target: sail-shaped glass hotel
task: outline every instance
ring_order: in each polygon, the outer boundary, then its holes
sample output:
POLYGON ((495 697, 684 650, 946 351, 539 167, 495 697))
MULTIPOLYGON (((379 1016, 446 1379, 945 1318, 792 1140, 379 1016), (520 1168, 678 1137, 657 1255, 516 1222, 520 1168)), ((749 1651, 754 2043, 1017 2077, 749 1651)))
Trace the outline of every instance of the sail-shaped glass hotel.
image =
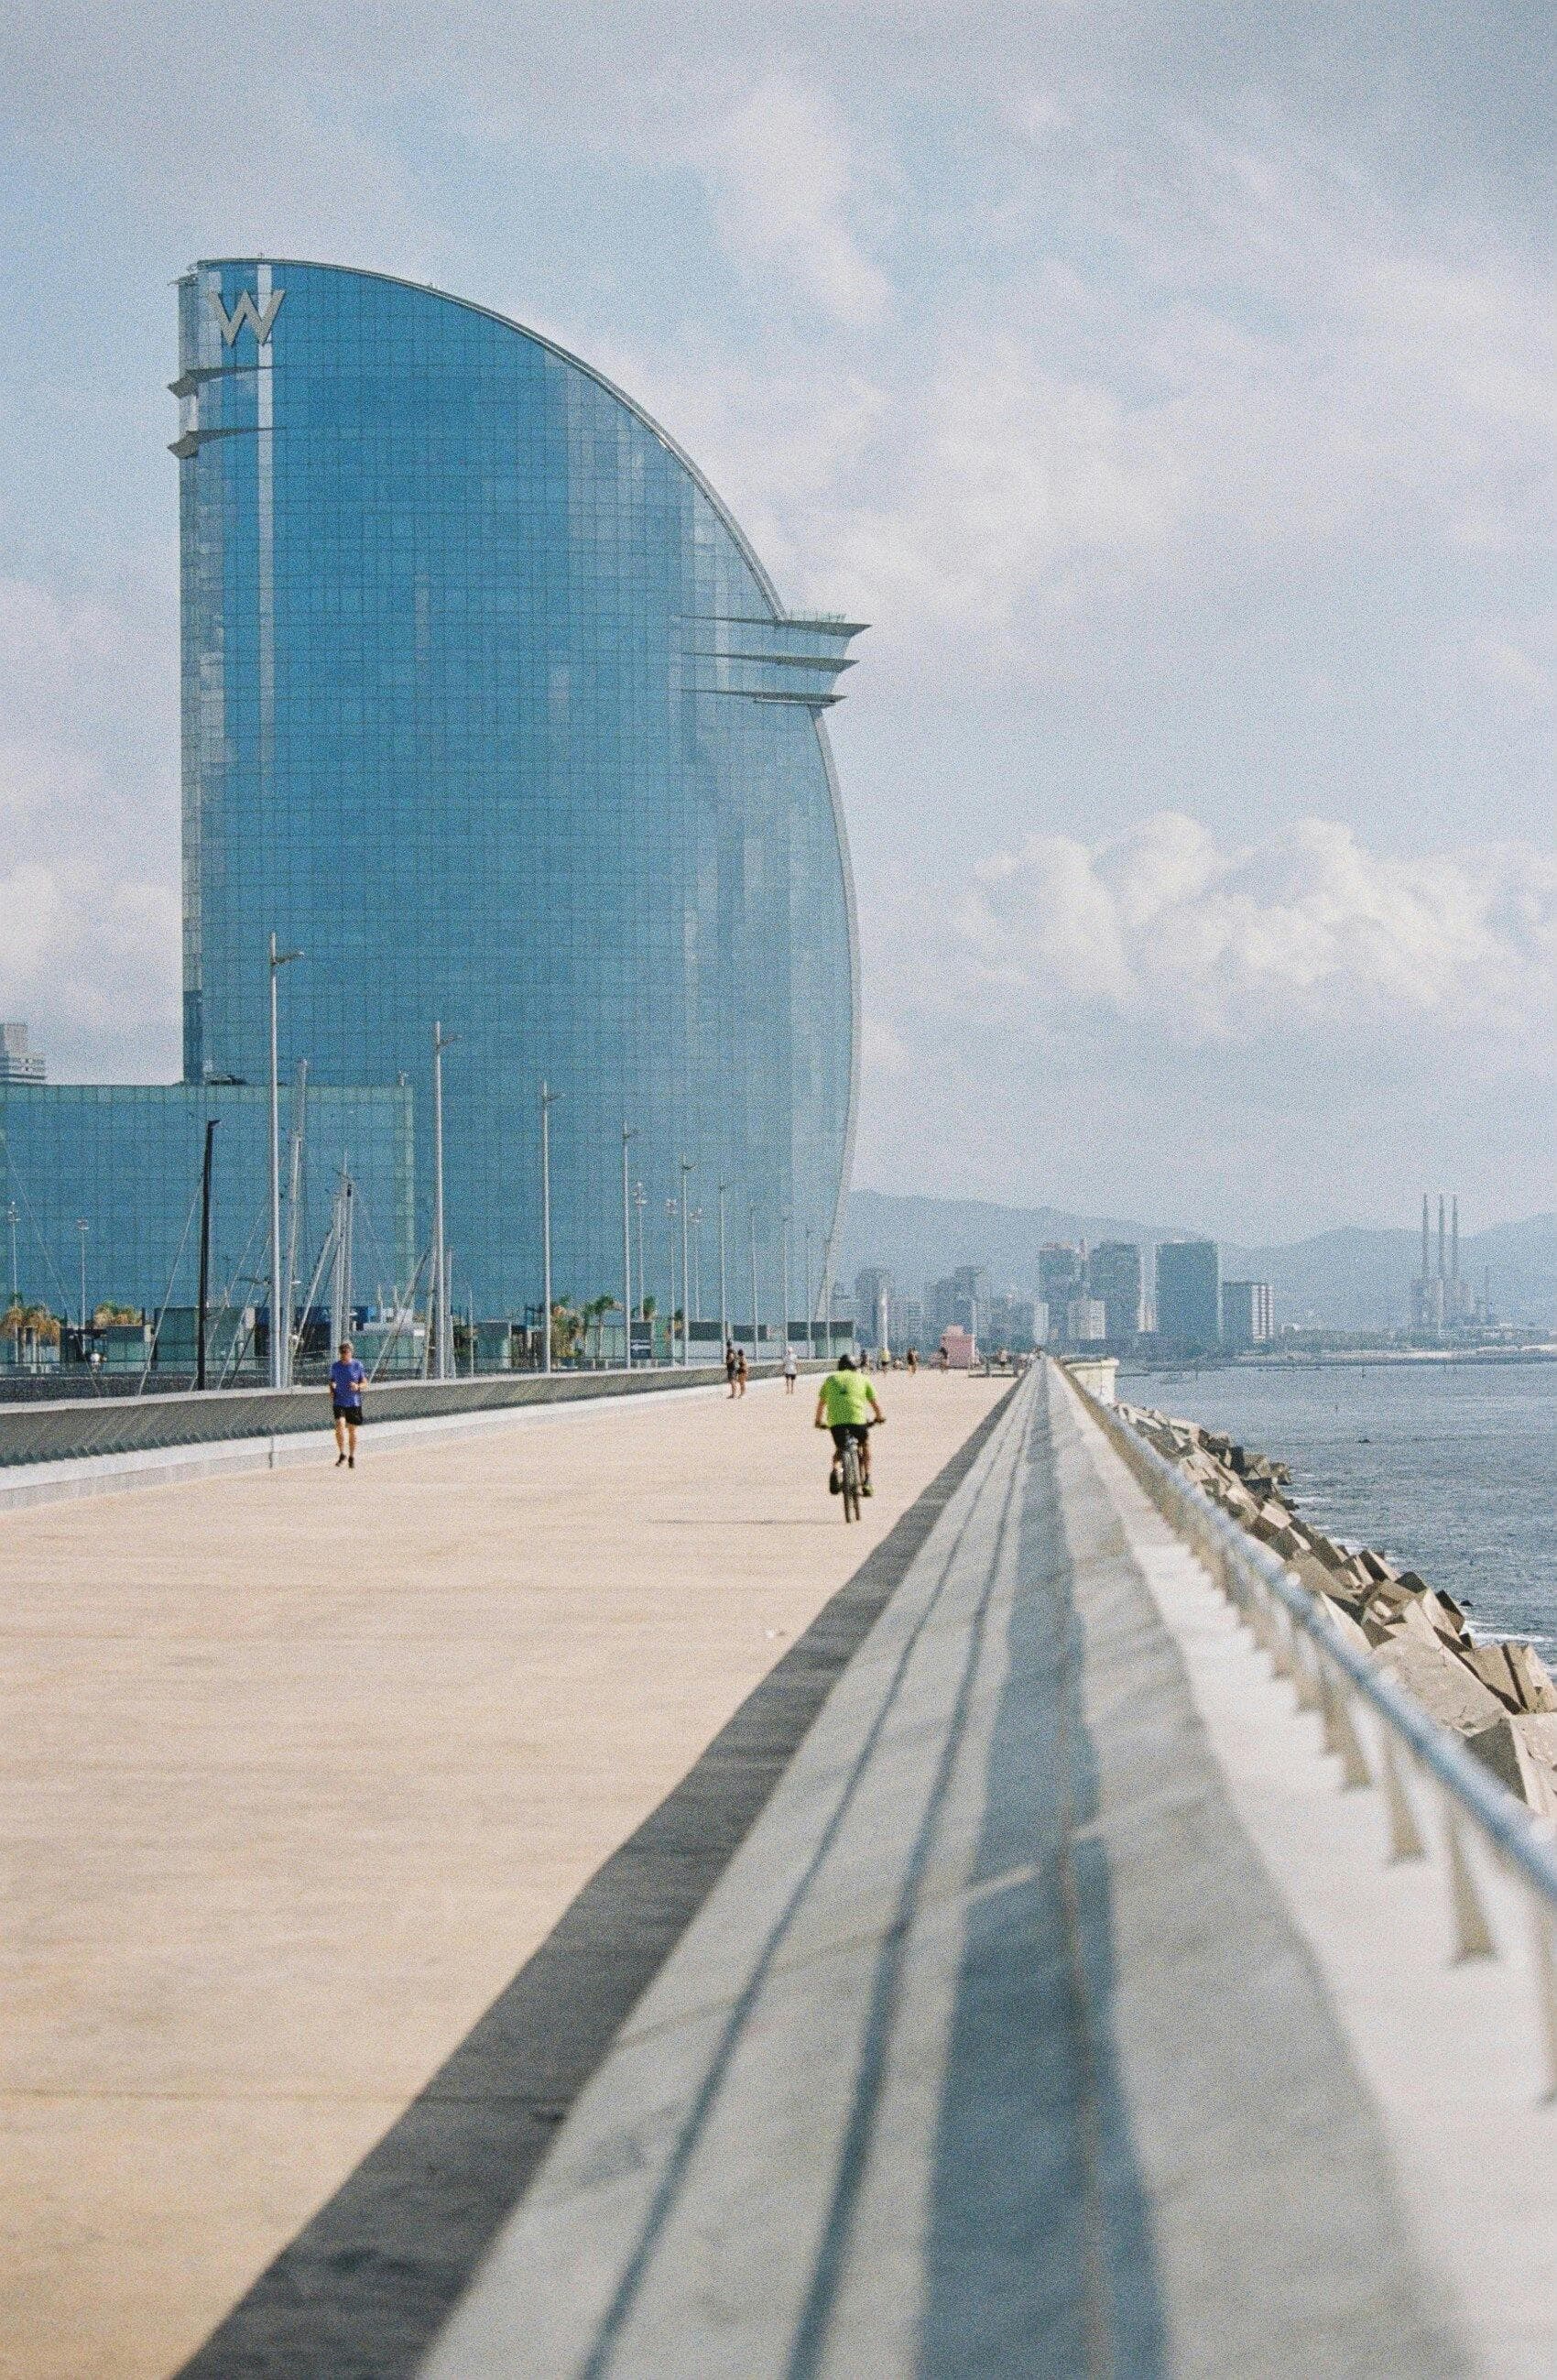
POLYGON ((745 1313, 754 1212, 764 1316, 777 1314, 780 1218, 792 1218, 792 1313, 800 1312, 801 1235, 811 1230, 817 1278, 836 1233, 851 1154, 857 1055, 857 966, 848 855, 825 725, 855 625, 787 612, 745 538, 693 464, 638 407, 586 366, 507 320, 429 289, 336 266, 246 260, 199 263, 179 285, 183 601, 186 1080, 266 1077, 269 931, 307 954, 284 980, 282 1069, 305 1057, 317 1084, 414 1087, 420 1241, 429 1232, 431 1026, 458 1038, 444 1062, 447 1208, 456 1301, 517 1315, 539 1296, 538 1081, 550 1081, 555 1291, 580 1299, 620 1288, 622 1242, 622 1124, 644 1197, 645 1276, 664 1307, 683 1157, 703 1224, 702 1312, 718 1312, 712 1221, 726 1184, 731 1309, 745 1313))

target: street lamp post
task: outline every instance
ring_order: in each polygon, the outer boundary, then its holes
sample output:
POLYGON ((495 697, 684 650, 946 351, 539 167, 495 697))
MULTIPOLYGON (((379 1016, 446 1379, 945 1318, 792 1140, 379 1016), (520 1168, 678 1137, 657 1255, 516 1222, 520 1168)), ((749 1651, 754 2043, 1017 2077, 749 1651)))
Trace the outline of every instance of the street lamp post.
POLYGON ((791 1215, 786 1210, 781 1217, 781 1237, 780 1241, 782 1322, 781 1334, 782 1345, 787 1354, 789 1340, 791 1286, 790 1281, 790 1245, 791 1215))
POLYGON ((87 1243, 89 1225, 86 1220, 78 1218, 76 1226, 79 1238, 79 1293, 78 1326, 84 1341, 87 1325, 87 1243))
POLYGON ((721 1355, 730 1343, 730 1328, 727 1268, 726 1226, 726 1201, 728 1185, 722 1179, 718 1184, 718 1198, 720 1334, 721 1355))
POLYGON ((19 1305, 19 1286, 17 1231, 18 1220, 18 1209, 16 1200, 8 1202, 6 1213, 9 1229, 10 1251, 11 1303, 13 1306, 19 1305))
MULTIPOLYGON (((633 1196, 636 1225, 636 1247, 638 1294, 641 1320, 647 1321, 646 1306, 646 1294, 644 1251, 644 1214, 647 1200, 644 1184, 640 1181, 634 1184, 633 1196)), ((648 1335, 649 1365, 653 1365, 653 1338, 651 1329, 648 1335)))
POLYGON ((279 952, 274 931, 269 937, 270 1001, 270 1179, 271 1261, 270 1384, 273 1390, 287 1386, 287 1358, 291 1315, 282 1316, 282 1265, 280 1213, 280 1142, 278 1059, 278 978, 281 968, 305 955, 300 950, 279 952))
POLYGON ((815 1314, 812 1296, 811 1252, 812 1229, 809 1223, 804 1226, 804 1283, 807 1355, 815 1359, 815 1314))
POLYGON ((689 1236, 689 1219, 688 1179, 695 1168, 684 1155, 681 1160, 682 1291, 682 1368, 686 1368, 690 1360, 689 1236))
POLYGON ((556 1096, 543 1076, 539 1088, 542 1209, 543 1264, 542 1368, 547 1375, 552 1371, 552 1270, 549 1147, 549 1109, 556 1096))
POLYGON ((758 1334, 757 1257, 756 1248, 756 1208, 753 1204, 749 1208, 749 1238, 750 1299, 753 1358, 754 1366, 757 1358, 758 1334))
POLYGON ((442 1054, 458 1037, 442 1035, 441 1022, 435 1022, 433 1029, 435 1185, 434 1190, 435 1296, 437 1343, 436 1378, 441 1381, 450 1378, 451 1305, 445 1224, 442 1101, 442 1054))
POLYGON ((695 1206, 692 1211, 692 1312, 694 1320, 701 1323, 701 1239, 704 1211, 701 1206, 695 1206))
POLYGON ((623 1118, 622 1128, 622 1303, 624 1335, 624 1366, 630 1371, 633 1364, 632 1331, 632 1264, 631 1206, 629 1174, 629 1145, 637 1135, 623 1118))
POLYGON ((675 1245, 675 1223, 678 1212, 678 1202, 673 1196, 666 1199, 668 1275, 669 1284, 667 1318, 668 1340, 668 1359, 673 1365, 676 1360, 675 1339, 675 1316, 677 1309, 675 1245))

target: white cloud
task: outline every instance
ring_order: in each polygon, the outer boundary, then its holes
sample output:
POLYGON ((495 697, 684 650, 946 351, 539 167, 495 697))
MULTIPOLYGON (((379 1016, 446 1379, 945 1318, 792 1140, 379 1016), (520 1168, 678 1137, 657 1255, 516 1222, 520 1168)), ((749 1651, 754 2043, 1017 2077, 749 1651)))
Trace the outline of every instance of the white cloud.
POLYGON ((1063 1032, 1079 1013, 1173 1048, 1324 1047, 1338 1073, 1358 1050, 1476 1044, 1484 1062, 1541 1063, 1557 1017, 1557 856, 1517 844, 1491 844, 1414 857, 1369 851, 1347 826, 1312 818, 1263 843, 1229 847, 1189 817, 1159 811, 1125 834, 1099 844, 1044 835, 979 866, 956 919, 972 1001, 1041 1036, 1063 1032))
POLYGON ((4 689, 6 728, 0 738, 0 816, 9 859, 0 881, 0 1010, 28 1021, 54 1076, 169 1077, 177 1072, 180 930, 177 892, 176 717, 172 607, 134 575, 125 586, 70 604, 38 584, 14 577, 0 579, 0 685, 4 689))
POLYGON ((857 328, 879 323, 888 310, 889 283, 863 248, 854 221, 862 204, 862 181, 849 128, 830 99, 772 73, 743 95, 726 119, 713 127, 699 123, 690 147, 691 161, 711 171, 722 238, 747 273, 779 271, 839 324, 857 328))

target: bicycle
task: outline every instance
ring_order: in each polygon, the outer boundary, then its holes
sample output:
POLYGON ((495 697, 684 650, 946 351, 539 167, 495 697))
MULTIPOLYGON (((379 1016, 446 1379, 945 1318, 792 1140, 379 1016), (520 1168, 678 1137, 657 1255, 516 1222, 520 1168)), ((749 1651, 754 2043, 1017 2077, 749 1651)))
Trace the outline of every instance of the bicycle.
MULTIPOLYGON (((860 1520, 862 1497, 861 1441, 851 1429, 838 1455, 841 1476, 841 1498, 845 1523, 860 1520)), ((866 1430, 874 1425, 867 1423, 857 1427, 866 1430)))

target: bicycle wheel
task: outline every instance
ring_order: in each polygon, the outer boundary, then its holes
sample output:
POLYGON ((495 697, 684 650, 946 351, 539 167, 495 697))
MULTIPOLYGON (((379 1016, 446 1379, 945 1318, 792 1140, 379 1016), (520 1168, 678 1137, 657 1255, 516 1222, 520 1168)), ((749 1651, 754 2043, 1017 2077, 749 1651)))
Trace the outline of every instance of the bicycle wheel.
POLYGON ((842 1498, 846 1523, 859 1520, 861 1507, 859 1450, 855 1441, 850 1438, 843 1451, 843 1476, 842 1498))

